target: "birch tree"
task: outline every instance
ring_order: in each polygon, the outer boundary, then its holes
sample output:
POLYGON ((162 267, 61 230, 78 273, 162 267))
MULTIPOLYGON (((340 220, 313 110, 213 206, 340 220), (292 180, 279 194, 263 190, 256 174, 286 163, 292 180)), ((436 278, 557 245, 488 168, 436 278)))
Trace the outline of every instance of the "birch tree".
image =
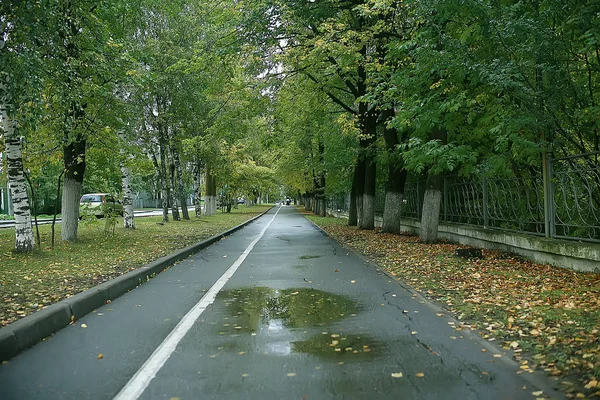
POLYGON ((40 64, 39 43, 44 43, 41 39, 44 35, 44 26, 39 23, 39 11, 37 6, 10 1, 5 1, 0 7, 0 116, 8 170, 8 183, 14 210, 15 224, 15 252, 33 252, 35 241, 31 221, 31 211, 24 173, 22 151, 23 137, 19 133, 19 128, 27 126, 36 116, 35 107, 38 103, 36 97, 40 95, 40 64), (34 33, 29 29, 39 29, 34 33), (25 103, 29 103, 30 107, 24 107, 25 103))

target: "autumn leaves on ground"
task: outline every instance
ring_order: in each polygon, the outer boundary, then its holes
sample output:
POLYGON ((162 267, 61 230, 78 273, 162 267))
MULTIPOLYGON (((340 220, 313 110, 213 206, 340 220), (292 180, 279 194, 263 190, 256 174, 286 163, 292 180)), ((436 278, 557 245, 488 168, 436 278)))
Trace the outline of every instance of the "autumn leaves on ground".
POLYGON ((422 245, 416 236, 387 234, 348 227, 342 219, 309 217, 338 241, 371 259, 391 274, 452 312, 461 323, 457 329, 471 329, 498 346, 513 350, 515 359, 520 365, 520 373, 528 373, 540 369, 556 378, 559 388, 569 396, 579 398, 600 396, 600 274, 580 273, 561 268, 538 264, 504 253, 484 250, 482 259, 465 259, 454 256, 457 244, 442 243, 434 245, 422 245))

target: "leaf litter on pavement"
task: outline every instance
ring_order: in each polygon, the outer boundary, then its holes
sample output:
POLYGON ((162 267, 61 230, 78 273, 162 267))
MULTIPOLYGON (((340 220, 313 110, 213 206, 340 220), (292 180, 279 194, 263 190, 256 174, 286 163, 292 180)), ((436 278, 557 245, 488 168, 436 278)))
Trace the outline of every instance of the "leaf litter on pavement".
POLYGON ((505 350, 510 350, 521 367, 517 373, 529 373, 541 369, 558 382, 558 386, 570 398, 592 398, 600 396, 600 274, 583 273, 548 265, 537 264, 517 256, 497 251, 483 250, 483 259, 467 259, 455 257, 455 251, 460 245, 448 243, 426 245, 419 242, 418 237, 407 235, 396 235, 348 227, 340 219, 308 217, 341 243, 374 261, 391 275, 408 284, 426 297, 439 303, 459 320, 460 324, 449 324, 457 330, 470 329, 505 350))

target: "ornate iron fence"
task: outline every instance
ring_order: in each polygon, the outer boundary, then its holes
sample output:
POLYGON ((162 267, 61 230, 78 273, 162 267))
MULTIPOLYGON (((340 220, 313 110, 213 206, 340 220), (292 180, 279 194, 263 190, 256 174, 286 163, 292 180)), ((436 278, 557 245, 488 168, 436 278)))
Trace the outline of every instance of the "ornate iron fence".
MULTIPOLYGON (((564 158, 547 158, 548 179, 544 180, 542 170, 535 170, 525 172, 519 171, 520 176, 514 176, 510 178, 488 178, 484 176, 474 176, 466 178, 452 176, 445 178, 441 214, 441 222, 465 224, 559 238, 600 242, 600 167, 598 160, 600 153, 590 153, 564 158), (546 191, 552 201, 545 203, 546 191)), ((420 218, 420 209, 425 189, 425 181, 407 183, 405 190, 405 197, 402 215, 408 218, 420 218)))
MULTIPOLYGON (((546 158, 545 169, 525 169, 510 173, 511 177, 496 178, 483 176, 460 177, 456 176, 445 177, 440 220, 446 223, 456 223, 537 235, 555 238, 600 242, 600 152, 562 158, 546 158)), ((413 180, 406 184, 402 209, 402 215, 407 218, 420 219, 425 187, 425 180, 413 180)), ((343 194, 328 198, 328 208, 342 212, 347 212, 349 208, 349 194, 343 194)), ((376 212, 382 215, 385 199, 385 193, 378 193, 376 201, 376 212)))

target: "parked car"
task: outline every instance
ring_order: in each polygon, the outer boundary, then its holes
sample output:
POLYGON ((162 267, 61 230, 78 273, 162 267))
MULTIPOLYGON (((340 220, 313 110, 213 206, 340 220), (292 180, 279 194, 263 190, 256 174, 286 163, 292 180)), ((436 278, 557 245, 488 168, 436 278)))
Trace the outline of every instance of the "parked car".
POLYGON ((103 217, 107 213, 115 213, 122 216, 123 214, 123 206, 121 202, 112 195, 107 193, 93 193, 91 194, 84 194, 80 200, 80 208, 79 213, 80 217, 93 215, 99 218, 103 217))

